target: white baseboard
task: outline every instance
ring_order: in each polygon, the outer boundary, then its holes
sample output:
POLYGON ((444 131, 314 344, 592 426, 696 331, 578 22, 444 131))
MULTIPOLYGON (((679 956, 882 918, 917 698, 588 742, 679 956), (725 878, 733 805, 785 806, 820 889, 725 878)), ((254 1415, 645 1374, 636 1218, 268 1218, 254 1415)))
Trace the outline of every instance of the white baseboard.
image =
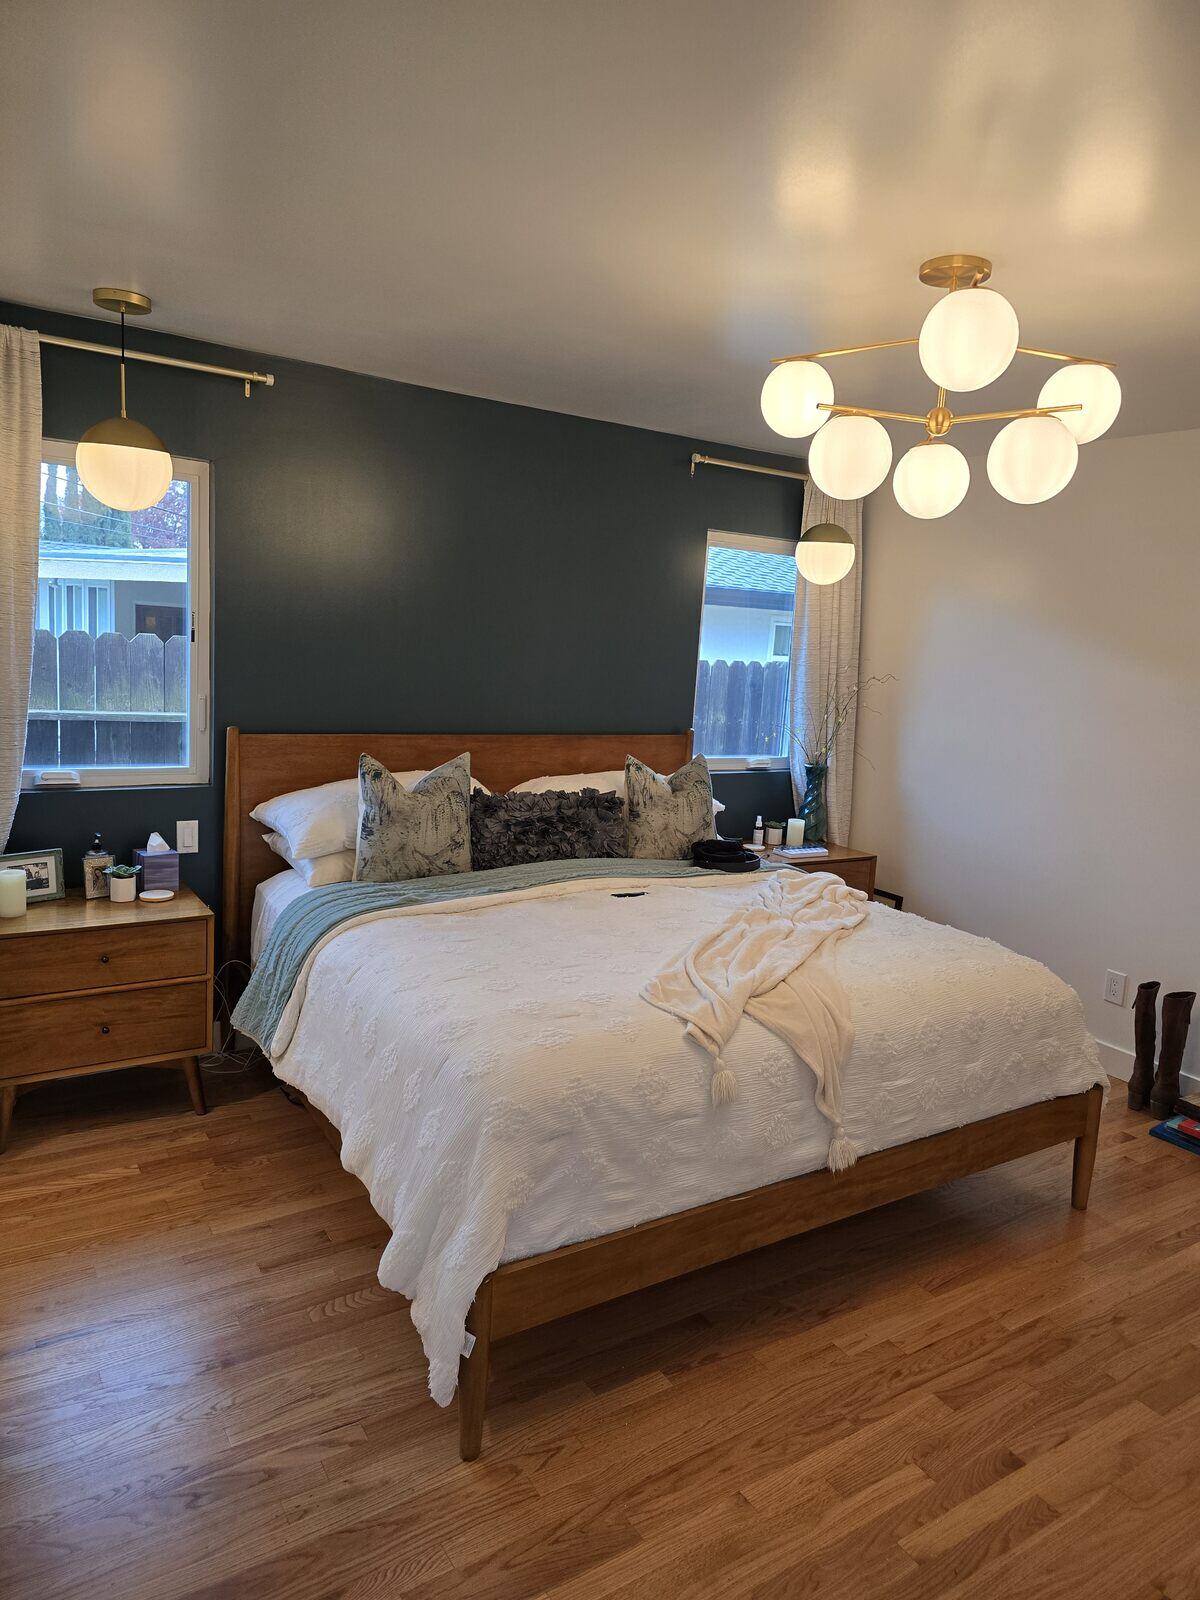
MULTIPOLYGON (((1102 1067, 1110 1077, 1127 1083, 1132 1075, 1134 1055, 1132 1051, 1112 1045, 1098 1039, 1096 1043, 1102 1067)), ((1183 1074, 1180 1081, 1181 1090, 1188 1099, 1196 1099, 1200 1094, 1200 1079, 1183 1074)))
POLYGON ((1096 1043, 1102 1065, 1108 1076, 1128 1082, 1132 1075, 1134 1057, 1133 1052, 1097 1039, 1096 1043))

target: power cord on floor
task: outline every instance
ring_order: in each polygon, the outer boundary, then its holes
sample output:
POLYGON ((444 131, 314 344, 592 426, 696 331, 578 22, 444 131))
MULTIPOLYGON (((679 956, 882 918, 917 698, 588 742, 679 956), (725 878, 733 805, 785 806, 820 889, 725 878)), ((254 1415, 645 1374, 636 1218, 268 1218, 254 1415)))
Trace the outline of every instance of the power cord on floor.
POLYGON ((217 1000, 214 1022, 222 1042, 221 1048, 201 1058, 201 1066, 207 1072, 218 1074, 245 1073, 264 1058, 257 1044, 251 1041, 249 1047, 241 1051, 230 1049, 228 1043, 234 1036, 231 1020, 232 1009, 225 975, 235 968, 243 969, 248 977, 250 966, 241 960, 229 960, 220 967, 214 977, 214 992, 217 1000))

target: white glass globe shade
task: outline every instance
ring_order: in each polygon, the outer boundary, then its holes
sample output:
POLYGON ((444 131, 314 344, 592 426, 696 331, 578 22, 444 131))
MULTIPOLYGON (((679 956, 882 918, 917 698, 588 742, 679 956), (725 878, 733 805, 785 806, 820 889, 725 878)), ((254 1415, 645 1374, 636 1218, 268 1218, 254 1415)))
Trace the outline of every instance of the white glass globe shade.
POLYGON ((1007 424, 995 437, 988 452, 987 471, 992 485, 1004 498, 1019 504, 1033 504, 1047 500, 1061 491, 1073 476, 1078 460, 1078 446, 1075 438, 1057 417, 1021 417, 1007 424))
POLYGON ((1121 403, 1121 388, 1118 380, 1110 368, 1094 363, 1068 363, 1056 370, 1042 387, 1037 401, 1040 407, 1080 403, 1083 411, 1059 413, 1059 419, 1081 445, 1090 442, 1106 432, 1117 416, 1121 403))
POLYGON ((127 417, 114 417, 95 425, 86 432, 76 449, 76 468, 85 487, 98 501, 117 510, 130 511, 146 509, 155 505, 163 498, 172 480, 172 460, 161 441, 149 428, 127 417))
POLYGON ((878 420, 867 416, 833 416, 817 433, 809 449, 808 466, 811 479, 824 493, 837 500, 856 500, 870 493, 884 481, 891 466, 892 446, 888 433, 878 420))
POLYGON ((952 392, 971 392, 994 382, 1010 365, 1019 340, 1018 318, 1010 303, 998 292, 981 287, 949 292, 930 309, 921 328, 918 343, 919 361, 931 381, 952 392))
POLYGON ((853 566, 855 558, 855 547, 847 531, 835 524, 821 524, 811 528, 801 535, 796 551, 796 564, 801 575, 807 582, 822 586, 837 582, 846 576, 853 566))
POLYGON ((930 519, 942 517, 957 507, 966 495, 970 481, 970 470, 967 460, 957 448, 945 442, 935 441, 910 447, 897 465, 893 478, 894 495, 902 510, 915 518, 930 519))
POLYGON ((834 399, 834 387, 828 372, 814 361, 782 362, 773 368, 764 383, 761 395, 761 407, 764 418, 774 431, 784 437, 797 438, 813 434, 828 418, 828 413, 817 409, 820 403, 831 404, 834 399))

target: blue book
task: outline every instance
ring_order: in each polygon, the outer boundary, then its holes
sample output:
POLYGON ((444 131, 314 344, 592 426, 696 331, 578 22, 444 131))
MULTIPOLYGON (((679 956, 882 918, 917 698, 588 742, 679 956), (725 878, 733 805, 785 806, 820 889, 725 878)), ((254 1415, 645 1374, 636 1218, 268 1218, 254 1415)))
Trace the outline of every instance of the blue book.
POLYGON ((1179 1130, 1179 1125, 1183 1118, 1176 1116, 1148 1129, 1150 1135, 1189 1151, 1200 1155, 1200 1142, 1179 1130))

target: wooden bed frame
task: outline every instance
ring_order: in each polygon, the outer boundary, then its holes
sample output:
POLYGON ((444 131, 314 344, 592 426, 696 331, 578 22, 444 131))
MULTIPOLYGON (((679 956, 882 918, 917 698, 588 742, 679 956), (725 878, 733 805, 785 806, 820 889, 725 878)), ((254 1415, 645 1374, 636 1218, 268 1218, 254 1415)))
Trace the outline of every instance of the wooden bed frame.
MULTIPOLYGON (((475 1345, 459 1367, 460 1455, 473 1461, 481 1447, 492 1342, 667 1280, 1059 1143, 1074 1141, 1072 1205, 1082 1211, 1087 1206, 1097 1146, 1103 1090, 1095 1089, 1049 1100, 867 1156, 843 1173, 820 1170, 496 1268, 480 1285, 466 1323, 475 1345)), ((691 733, 655 735, 553 735, 243 734, 231 726, 227 735, 221 960, 248 959, 250 921, 256 884, 281 869, 280 860, 262 842, 263 827, 249 820, 249 810, 267 798, 290 790, 355 775, 359 753, 366 750, 393 770, 428 769, 469 749, 473 775, 496 791, 544 774, 610 770, 622 767, 629 752, 661 771, 672 772, 690 756, 691 733)), ((310 1107, 335 1146, 340 1147, 339 1130, 310 1107)))

